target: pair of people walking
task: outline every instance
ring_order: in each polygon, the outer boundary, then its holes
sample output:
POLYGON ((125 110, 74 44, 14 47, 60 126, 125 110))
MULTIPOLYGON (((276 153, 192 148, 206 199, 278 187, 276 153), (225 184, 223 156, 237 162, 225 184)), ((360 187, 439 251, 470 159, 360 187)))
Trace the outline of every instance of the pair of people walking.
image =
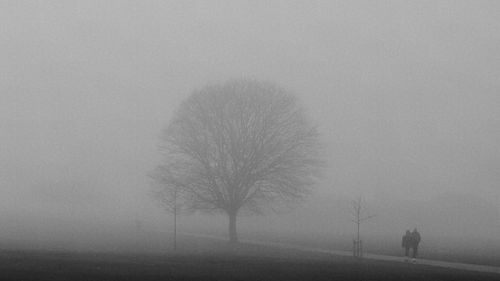
POLYGON ((409 260, 410 249, 412 249, 412 262, 416 263, 416 259, 418 252, 418 246, 420 242, 421 238, 420 234, 417 230, 416 227, 411 233, 410 230, 407 230, 405 235, 403 236, 402 241, 402 246, 405 250, 405 261, 409 260))

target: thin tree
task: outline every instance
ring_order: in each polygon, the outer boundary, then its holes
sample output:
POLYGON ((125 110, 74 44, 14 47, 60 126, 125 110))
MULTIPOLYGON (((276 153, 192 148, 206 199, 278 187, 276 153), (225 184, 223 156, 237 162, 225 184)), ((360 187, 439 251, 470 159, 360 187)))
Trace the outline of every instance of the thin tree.
POLYGON ((361 257, 362 253, 362 246, 360 238, 360 227, 361 223, 374 217, 376 216, 367 214, 367 212, 366 207, 365 207, 361 196, 356 199, 357 200, 352 200, 351 204, 352 210, 351 208, 351 213, 353 217, 352 221, 356 224, 357 228, 357 232, 356 239, 354 242, 354 256, 359 257, 361 257))
POLYGON ((179 186, 174 184, 169 181, 170 177, 166 176, 170 172, 163 167, 164 166, 160 166, 150 175, 155 181, 154 187, 152 193, 153 198, 157 200, 165 210, 173 215, 174 220, 173 225, 174 225, 173 230, 174 235, 173 239, 174 249, 175 251, 177 248, 177 218, 180 213, 184 211, 183 207, 182 200, 180 200, 181 191, 179 186))
MULTIPOLYGON (((296 97, 283 89, 271 83, 248 80, 233 80, 225 83, 207 86, 194 92, 181 105, 163 134, 161 147, 164 157, 162 178, 166 181, 166 188, 175 188, 182 193, 178 197, 188 209, 211 213, 222 212, 229 217, 229 238, 231 242, 237 242, 236 222, 238 214, 242 211, 261 213, 266 210, 275 210, 282 206, 293 206, 304 199, 318 178, 318 173, 323 165, 320 149, 318 131, 309 122, 302 107, 298 105, 296 97)), ((167 192, 166 196, 172 196, 174 192, 167 192)))

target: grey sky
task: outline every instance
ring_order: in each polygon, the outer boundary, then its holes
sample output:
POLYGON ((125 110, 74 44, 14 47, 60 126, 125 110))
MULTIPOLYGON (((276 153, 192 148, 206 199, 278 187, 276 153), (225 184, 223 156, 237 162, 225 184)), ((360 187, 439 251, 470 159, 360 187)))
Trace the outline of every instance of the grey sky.
POLYGON ((84 216, 127 216, 152 208, 145 194, 150 186, 146 174, 160 161, 157 154, 158 136, 179 103, 194 89, 209 83, 240 77, 250 77, 274 81, 298 94, 318 124, 327 144, 330 165, 324 182, 318 187, 316 197, 337 199, 364 194, 368 199, 383 202, 414 199, 430 200, 449 193, 470 193, 500 205, 500 94, 500 3, 495 1, 190 1, 0 1, 0 189, 0 212, 64 216, 75 213, 84 216))

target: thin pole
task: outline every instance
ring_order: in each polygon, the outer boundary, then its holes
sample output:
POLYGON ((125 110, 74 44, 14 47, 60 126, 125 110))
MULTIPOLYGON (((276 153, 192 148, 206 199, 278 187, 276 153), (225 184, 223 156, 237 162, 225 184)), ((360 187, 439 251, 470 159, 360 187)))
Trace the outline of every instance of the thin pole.
POLYGON ((174 207, 174 250, 178 249, 177 248, 176 233, 177 231, 177 216, 176 207, 174 207))
POLYGON ((174 189, 174 251, 176 251, 177 247, 177 243, 176 239, 177 233, 177 203, 176 205, 177 197, 177 189, 174 189))
MULTIPOLYGON (((360 222, 358 217, 357 225, 358 223, 358 243, 359 241, 359 226, 360 222)), ((359 211, 358 210, 358 212, 359 212, 359 211)), ((358 216, 359 216, 359 215, 358 214, 358 216)))
POLYGON ((361 208, 361 203, 359 199, 358 200, 358 206, 356 206, 356 214, 357 232, 357 256, 360 257, 361 255, 361 254, 360 247, 361 249, 360 242, 360 218, 361 212, 360 214, 361 208))

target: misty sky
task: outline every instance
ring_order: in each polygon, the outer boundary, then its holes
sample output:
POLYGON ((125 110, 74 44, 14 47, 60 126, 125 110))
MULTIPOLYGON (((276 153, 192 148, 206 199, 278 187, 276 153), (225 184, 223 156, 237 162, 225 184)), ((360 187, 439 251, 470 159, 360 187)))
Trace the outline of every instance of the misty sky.
POLYGON ((131 1, 0 1, 0 210, 2 214, 24 214, 45 216, 126 217, 147 213, 156 207, 147 194, 150 183, 147 173, 159 163, 158 149, 159 135, 180 103, 194 89, 233 78, 247 77, 273 81, 299 95, 314 122, 318 123, 327 148, 329 167, 312 200, 348 198, 360 194, 373 201, 435 200, 453 194, 472 195, 496 207, 497 219, 500 202, 500 2, 493 1, 131 1))

